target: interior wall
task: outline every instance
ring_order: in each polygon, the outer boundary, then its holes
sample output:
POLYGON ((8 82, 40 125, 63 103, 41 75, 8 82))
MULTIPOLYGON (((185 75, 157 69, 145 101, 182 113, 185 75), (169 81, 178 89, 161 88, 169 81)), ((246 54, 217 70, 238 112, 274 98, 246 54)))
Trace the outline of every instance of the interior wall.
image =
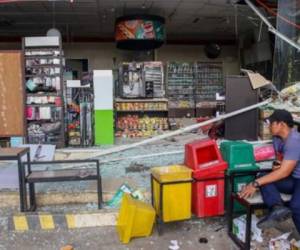
MULTIPOLYGON (((208 59, 205 55, 203 46, 189 45, 166 45, 155 51, 155 60, 166 62, 169 61, 178 61, 191 62, 199 60, 200 61, 222 61, 224 66, 224 74, 239 74, 240 70, 240 66, 238 56, 238 50, 236 46, 222 46, 222 51, 220 56, 218 59, 212 60, 208 59)), ((116 48, 114 43, 103 43, 99 44, 93 43, 80 43, 76 44, 66 45, 64 47, 66 58, 75 59, 87 58, 89 61, 89 65, 90 69, 112 69, 114 62, 113 57, 117 64, 123 61, 128 61, 129 56, 128 52, 123 51, 116 48)))
MULTIPOLYGON (((238 48, 234 46, 223 45, 220 57, 214 60, 211 60, 205 57, 203 46, 201 45, 165 45, 155 51, 155 60, 166 62, 169 61, 178 61, 191 62, 199 60, 200 61, 214 61, 218 62, 223 61, 224 75, 239 74, 240 65, 238 55, 238 48)), ((112 69, 114 64, 116 65, 121 62, 125 61, 129 61, 132 57, 129 52, 120 50, 117 49, 114 43, 64 43, 63 48, 66 59, 88 59, 89 65, 89 70, 98 69, 112 69)), ((21 44, 17 43, 0 43, 0 49, 21 49, 21 44)))
POLYGON ((63 47, 66 59, 88 59, 89 66, 89 70, 100 69, 113 69, 114 59, 115 57, 117 61, 122 61, 122 56, 116 48, 114 43, 75 43, 71 44, 64 44, 63 47))
POLYGON ((221 46, 222 50, 221 49, 221 54, 218 58, 213 60, 207 58, 204 52, 204 46, 200 45, 166 45, 157 50, 156 55, 156 60, 165 62, 169 61, 173 61, 192 62, 196 61, 209 62, 223 62, 224 75, 239 74, 240 72, 240 67, 238 55, 238 46, 221 46))

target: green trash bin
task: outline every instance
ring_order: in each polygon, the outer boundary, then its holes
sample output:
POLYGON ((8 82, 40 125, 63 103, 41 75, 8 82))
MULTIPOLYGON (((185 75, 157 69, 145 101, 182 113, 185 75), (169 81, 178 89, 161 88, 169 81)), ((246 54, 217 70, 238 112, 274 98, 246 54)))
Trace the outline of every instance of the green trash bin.
MULTIPOLYGON (((251 182, 255 179, 255 176, 251 175, 247 175, 243 176, 239 176, 234 178, 233 191, 236 193, 240 192, 243 187, 244 186, 251 182)), ((228 173, 227 172, 228 178, 226 178, 226 187, 225 202, 225 206, 227 212, 230 200, 230 185, 229 178, 230 174, 228 173)), ((245 207, 236 201, 235 200, 233 207, 233 211, 238 213, 240 212, 244 212, 246 211, 245 207)), ((234 171, 230 172, 233 173, 233 172, 234 171)))
POLYGON ((249 171, 256 170, 259 168, 255 163, 253 145, 250 144, 245 142, 239 141, 226 141, 221 143, 220 148, 222 155, 223 159, 228 163, 228 170, 227 170, 229 174, 233 171, 249 171))
MULTIPOLYGON (((228 177, 226 183, 225 206, 227 211, 230 198, 230 194, 229 177, 232 173, 236 172, 240 172, 253 171, 259 169, 255 161, 253 149, 253 145, 242 141, 226 141, 221 143, 220 148, 222 155, 223 159, 228 163, 228 168, 226 174, 228 177)), ((254 180, 255 176, 250 175, 235 177, 234 182, 234 192, 240 192, 243 186, 249 183, 254 180)), ((237 202, 235 202, 233 208, 235 212, 243 212, 245 211, 244 207, 237 202)))
POLYGON ((225 141, 220 144, 220 149, 222 156, 225 161, 229 162, 229 158, 230 148, 234 145, 238 145, 243 143, 245 142, 239 141, 233 141, 227 140, 229 141, 225 141))

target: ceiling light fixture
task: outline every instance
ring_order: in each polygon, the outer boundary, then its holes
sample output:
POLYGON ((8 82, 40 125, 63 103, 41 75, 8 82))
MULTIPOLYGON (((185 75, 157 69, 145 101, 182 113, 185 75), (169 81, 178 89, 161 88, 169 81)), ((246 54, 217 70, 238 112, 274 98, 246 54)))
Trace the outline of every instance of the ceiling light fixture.
POLYGON ((55 2, 52 3, 53 21, 52 19, 53 22, 52 23, 53 27, 47 31, 47 36, 51 36, 60 37, 61 39, 61 34, 59 30, 57 28, 56 30, 55 23, 55 2))

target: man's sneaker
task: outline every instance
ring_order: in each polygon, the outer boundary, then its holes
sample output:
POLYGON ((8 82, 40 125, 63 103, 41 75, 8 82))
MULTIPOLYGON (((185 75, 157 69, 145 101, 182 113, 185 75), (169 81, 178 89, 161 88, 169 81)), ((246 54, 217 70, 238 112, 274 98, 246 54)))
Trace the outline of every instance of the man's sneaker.
POLYGON ((263 229, 265 229, 270 228, 275 226, 279 223, 286 220, 291 217, 292 213, 290 209, 288 207, 282 206, 275 206, 268 215, 259 220, 257 224, 258 228, 263 229))

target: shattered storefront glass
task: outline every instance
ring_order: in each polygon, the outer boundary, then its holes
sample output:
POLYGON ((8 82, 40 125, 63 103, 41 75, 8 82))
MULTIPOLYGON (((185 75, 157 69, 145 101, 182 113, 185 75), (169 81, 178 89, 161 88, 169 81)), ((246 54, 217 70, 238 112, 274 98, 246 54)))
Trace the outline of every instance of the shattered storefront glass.
MULTIPOLYGON (((300 51, 299 51, 280 38, 276 37, 275 44, 274 58, 273 79, 273 83, 280 89, 291 85, 295 82, 300 81, 300 51)), ((278 0, 277 29, 278 31, 299 44, 300 47, 300 2, 297 0, 278 0)))

